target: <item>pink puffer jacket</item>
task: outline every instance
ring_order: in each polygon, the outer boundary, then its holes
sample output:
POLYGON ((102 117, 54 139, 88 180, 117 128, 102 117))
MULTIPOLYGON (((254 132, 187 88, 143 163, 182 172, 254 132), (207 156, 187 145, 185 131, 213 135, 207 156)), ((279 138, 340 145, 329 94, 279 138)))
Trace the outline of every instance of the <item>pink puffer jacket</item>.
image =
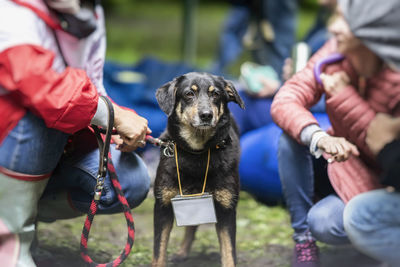
MULTIPOLYGON (((346 202, 356 195, 360 193, 381 187, 378 180, 378 176, 380 171, 372 154, 365 142, 366 132, 370 122, 378 111, 396 116, 400 116, 400 73, 394 71, 387 67, 383 68, 378 74, 366 81, 365 90, 363 96, 357 91, 359 79, 348 59, 324 67, 323 72, 329 74, 339 71, 345 71, 351 79, 351 85, 347 86, 340 94, 326 98, 326 110, 332 125, 329 131, 330 135, 344 137, 359 148, 361 155, 357 157, 353 157, 342 163, 335 162, 328 165, 328 174, 334 188, 340 197, 346 202)), ((318 102, 324 91, 321 85, 315 80, 313 68, 316 62, 336 52, 336 40, 330 40, 312 57, 305 68, 288 80, 275 96, 271 109, 271 114, 274 120, 282 129, 299 142, 302 129, 311 124, 317 124, 316 120, 308 109, 318 102)))

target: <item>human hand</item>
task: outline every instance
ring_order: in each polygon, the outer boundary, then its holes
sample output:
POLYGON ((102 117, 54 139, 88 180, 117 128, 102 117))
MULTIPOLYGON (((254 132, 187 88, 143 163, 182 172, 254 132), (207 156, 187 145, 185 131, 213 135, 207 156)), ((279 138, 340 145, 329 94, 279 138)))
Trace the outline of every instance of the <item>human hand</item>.
POLYGON ((344 88, 350 84, 350 79, 348 75, 343 71, 338 71, 340 72, 336 72, 331 75, 330 75, 323 73, 320 76, 325 92, 328 96, 332 96, 337 94, 341 92, 344 88))
POLYGON ((261 77, 260 80, 260 82, 263 86, 261 90, 255 94, 253 95, 260 98, 264 98, 273 96, 278 89, 280 84, 280 82, 276 80, 267 78, 265 77, 261 77))
POLYGON ((139 147, 144 147, 146 143, 145 144, 145 140, 146 134, 151 134, 151 130, 148 127, 148 121, 134 112, 130 110, 124 109, 113 103, 114 108, 115 118, 115 123, 114 125, 119 137, 114 137, 113 140, 117 144, 117 148, 123 152, 131 152, 135 150, 139 147))
POLYGON ((286 58, 284 62, 284 64, 282 70, 282 77, 283 81, 288 81, 286 80, 290 79, 293 74, 293 60, 290 58, 286 58))
POLYGON ((369 148, 374 155, 377 155, 383 148, 387 144, 399 137, 400 131, 400 117, 393 117, 387 114, 383 113, 378 113, 375 117, 371 122, 367 130, 366 141, 369 148))
POLYGON ((356 146, 349 142, 344 138, 342 137, 337 137, 331 136, 327 136, 321 137, 317 144, 317 147, 327 153, 331 155, 333 160, 340 162, 347 160, 350 156, 351 155, 359 156, 359 152, 356 146))
POLYGON ((333 7, 335 7, 337 3, 337 0, 318 0, 318 4, 322 6, 333 7))

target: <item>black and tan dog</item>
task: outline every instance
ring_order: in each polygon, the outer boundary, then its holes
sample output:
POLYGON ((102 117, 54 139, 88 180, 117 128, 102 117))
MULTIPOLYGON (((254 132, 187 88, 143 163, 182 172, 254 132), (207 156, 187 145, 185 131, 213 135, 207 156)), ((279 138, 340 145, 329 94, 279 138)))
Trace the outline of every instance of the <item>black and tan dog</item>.
MULTIPOLYGON (((191 72, 181 76, 166 84, 157 90, 156 97, 161 108, 168 116, 168 123, 167 128, 160 138, 164 141, 173 141, 179 154, 179 166, 180 178, 184 195, 198 193, 202 191, 208 153, 210 148, 210 161, 205 191, 213 195, 217 220, 216 229, 219 238, 222 266, 235 266, 236 258, 235 240, 236 232, 236 210, 239 194, 238 164, 240 151, 237 127, 227 107, 228 101, 234 101, 244 109, 243 102, 232 84, 221 77, 208 74, 191 72)), ((162 152, 157 172, 154 189, 155 200, 154 215, 154 250, 152 266, 166 266, 167 258, 167 244, 174 220, 171 198, 178 196, 178 183, 175 157, 167 157, 162 152)), ((186 258, 193 242, 197 226, 187 226, 185 232, 184 239, 175 260, 182 260, 186 258)))

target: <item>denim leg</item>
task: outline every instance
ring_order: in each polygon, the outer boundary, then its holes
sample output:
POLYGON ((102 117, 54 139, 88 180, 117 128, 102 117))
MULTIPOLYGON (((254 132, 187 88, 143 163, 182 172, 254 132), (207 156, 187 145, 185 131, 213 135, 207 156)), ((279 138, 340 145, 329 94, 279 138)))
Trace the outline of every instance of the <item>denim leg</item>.
POLYGON ((307 215, 313 204, 314 188, 314 178, 313 161, 307 147, 300 144, 285 133, 283 133, 280 138, 278 148, 278 168, 282 186, 283 193, 286 201, 291 218, 291 223, 296 235, 304 233, 309 229, 307 222, 307 215))
POLYGON ((400 260, 399 248, 400 246, 400 193, 396 192, 388 192, 384 189, 380 189, 361 194, 353 198, 346 206, 344 212, 344 225, 347 233, 354 246, 362 252, 380 261, 389 263, 392 266, 399 266, 400 260))
MULTIPOLYGON (((0 166, 17 173, 32 177, 38 175, 51 173, 56 167, 58 161, 63 153, 63 149, 68 137, 68 135, 59 131, 47 128, 43 120, 28 112, 9 133, 0 146, 0 166)), ((12 178, 5 173, 0 173, 0 219, 6 226, 11 233, 16 236, 18 241, 15 246, 19 252, 16 255, 17 266, 35 266, 30 253, 30 248, 35 232, 35 223, 37 216, 37 203, 44 190, 49 179, 44 179, 33 181, 27 181, 12 178)), ((6 246, 9 241, 7 234, 0 233, 0 238, 2 245, 6 246)), ((4 257, 11 258, 11 255, 0 255, 0 262, 4 263, 4 257)))
MULTIPOLYGON (((58 167, 51 178, 45 192, 45 195, 53 193, 66 188, 69 192, 73 206, 81 212, 87 212, 93 197, 93 195, 99 163, 99 151, 96 149, 82 155, 75 155, 72 157, 63 157, 58 167)), ((110 149, 114 166, 123 191, 131 208, 138 206, 146 197, 150 186, 150 179, 145 165, 141 158, 135 153, 123 153, 115 149, 113 144, 110 149)), ((122 208, 118 200, 117 195, 112 185, 109 175, 107 174, 103 191, 98 208, 98 213, 107 214, 121 212, 122 208)))
POLYGON ((223 30, 220 39, 219 47, 218 52, 218 57, 212 69, 212 72, 219 74, 223 73, 224 69, 237 59, 243 50, 242 39, 247 29, 250 15, 250 12, 248 7, 244 5, 233 5, 228 14, 225 21, 223 30))
POLYGON ((59 131, 54 129, 47 128, 43 120, 37 117, 28 111, 27 114, 23 117, 12 131, 8 135, 0 146, 0 166, 13 171, 21 173, 35 175, 46 174, 52 172, 55 168, 64 151, 64 147, 68 138, 68 134, 59 131))
POLYGON ((233 115, 239 127, 241 135, 249 131, 260 128, 269 124, 273 122, 272 118, 270 114, 270 107, 272 103, 272 98, 258 98, 252 97, 242 90, 240 90, 239 94, 244 102, 246 109, 244 110, 239 107, 236 103, 231 102, 227 105, 229 109, 233 115))
POLYGON ((307 221, 310 228, 312 234, 317 240, 328 244, 337 245, 348 244, 349 240, 343 226, 343 213, 345 205, 344 203, 337 195, 331 194, 318 202, 313 206, 309 212, 307 221))
POLYGON ((271 42, 263 41, 261 47, 253 51, 253 55, 257 63, 265 65, 271 65, 278 74, 279 77, 281 77, 284 60, 290 56, 292 47, 295 41, 295 33, 297 5, 297 1, 293 0, 283 0, 275 1, 263 0, 267 10, 263 11, 264 15, 263 15, 272 25, 275 35, 275 39, 271 42))

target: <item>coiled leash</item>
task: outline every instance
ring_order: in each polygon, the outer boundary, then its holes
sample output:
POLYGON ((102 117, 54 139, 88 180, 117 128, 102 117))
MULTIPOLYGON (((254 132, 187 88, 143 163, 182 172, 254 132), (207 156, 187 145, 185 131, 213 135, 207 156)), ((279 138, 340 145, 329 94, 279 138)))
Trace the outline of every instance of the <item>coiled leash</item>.
POLYGON ((114 123, 114 110, 111 101, 106 97, 101 96, 106 103, 109 111, 108 124, 104 141, 102 140, 101 131, 97 126, 92 126, 99 146, 100 154, 99 170, 97 176, 97 182, 95 188, 94 196, 87 215, 82 232, 80 248, 81 252, 81 256, 85 262, 87 262, 90 267, 115 267, 120 265, 128 256, 133 246, 135 233, 133 217, 132 218, 131 210, 122 190, 121 186, 118 180, 109 150, 110 146, 112 131, 114 123), (118 258, 109 263, 101 264, 94 262, 88 254, 88 240, 90 231, 94 217, 96 214, 107 172, 108 169, 112 184, 117 194, 119 200, 122 205, 128 228, 128 235, 126 244, 118 258))

